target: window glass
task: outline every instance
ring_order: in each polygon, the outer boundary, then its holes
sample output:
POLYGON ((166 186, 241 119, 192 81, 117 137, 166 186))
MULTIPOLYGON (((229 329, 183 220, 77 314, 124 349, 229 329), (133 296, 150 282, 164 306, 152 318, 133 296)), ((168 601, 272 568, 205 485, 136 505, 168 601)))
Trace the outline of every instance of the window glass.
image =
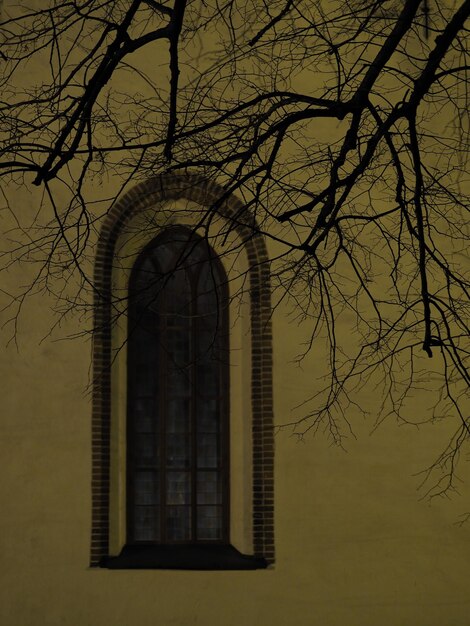
POLYGON ((227 349, 228 310, 226 277, 220 262, 205 241, 184 228, 176 227, 165 232, 141 253, 131 275, 129 298, 128 372, 128 537, 131 543, 147 542, 168 544, 186 542, 226 542, 228 537, 228 494, 226 489, 228 468, 227 445, 228 430, 227 417, 228 368, 227 349))

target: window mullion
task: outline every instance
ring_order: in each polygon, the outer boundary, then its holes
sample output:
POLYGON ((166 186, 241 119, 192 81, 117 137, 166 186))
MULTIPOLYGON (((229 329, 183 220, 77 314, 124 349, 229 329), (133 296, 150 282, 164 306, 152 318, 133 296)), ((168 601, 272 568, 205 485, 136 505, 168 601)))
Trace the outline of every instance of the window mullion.
MULTIPOLYGON (((136 510, 134 485, 136 472, 134 460, 135 454, 134 445, 135 447, 134 423, 128 420, 126 433, 127 441, 127 453, 126 460, 127 466, 126 470, 127 500, 127 513, 126 517, 127 531, 127 537, 134 541, 136 533, 135 528, 135 520, 136 510)), ((129 412, 131 404, 131 400, 134 396, 135 376, 135 359, 134 366, 128 369, 127 382, 127 411, 129 412)), ((136 317, 134 309, 134 304, 129 298, 128 303, 129 313, 128 334, 132 335, 133 329, 133 321, 136 317)), ((127 346, 128 354, 129 361, 131 357, 129 353, 129 342, 127 346)))
POLYGON ((197 315, 198 275, 190 271, 189 276, 191 289, 190 324, 190 336, 191 346, 190 350, 191 368, 191 394, 190 409, 191 413, 190 417, 191 439, 191 541, 197 541, 197 436, 196 427, 197 421, 196 417, 197 405, 197 335, 198 328, 197 315))
POLYGON ((158 429, 160 456, 159 462, 160 476, 160 543, 166 543, 166 526, 167 508, 166 503, 167 497, 166 462, 166 431, 167 409, 168 402, 167 397, 168 373, 168 355, 163 342, 163 338, 167 336, 167 313, 166 315, 167 304, 166 289, 162 288, 161 298, 162 302, 159 312, 158 352, 160 357, 158 362, 162 365, 158 374, 161 385, 159 391, 157 405, 160 411, 158 429))
MULTIPOLYGON (((220 340, 219 357, 220 361, 219 368, 218 410, 221 417, 219 424, 219 444, 220 448, 219 455, 220 478, 222 483, 222 536, 224 541, 228 543, 230 540, 229 531, 230 509, 230 456, 229 423, 228 417, 229 413, 229 362, 224 364, 224 359, 229 359, 229 329, 228 310, 223 307, 225 299, 220 296, 219 301, 221 303, 219 321, 220 327, 219 336, 220 340)), ((226 299, 228 303, 228 293, 226 299)))

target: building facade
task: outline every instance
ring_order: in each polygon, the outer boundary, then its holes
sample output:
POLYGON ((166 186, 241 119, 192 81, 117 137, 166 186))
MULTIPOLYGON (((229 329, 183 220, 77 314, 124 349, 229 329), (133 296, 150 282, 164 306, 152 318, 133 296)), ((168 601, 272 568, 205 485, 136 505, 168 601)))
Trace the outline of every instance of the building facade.
MULTIPOLYGON (((0 215, 5 264, 0 275, 0 368, 3 387, 0 422, 2 467, 0 537, 2 559, 0 617, 1 626, 149 626, 238 626, 467 626, 470 620, 468 573, 470 561, 469 482, 457 472, 453 488, 429 498, 422 479, 453 433, 454 424, 444 419, 427 423, 435 394, 431 383, 407 391, 408 424, 383 415, 384 380, 374 379, 341 405, 344 419, 339 439, 332 423, 303 427, 329 365, 329 352, 321 340, 310 345, 313 321, 300 315, 293 302, 304 295, 288 289, 277 264, 286 252, 279 231, 261 219, 248 194, 226 192, 223 182, 191 170, 138 173, 123 182, 114 164, 103 178, 86 189, 90 223, 79 270, 70 271, 70 250, 53 265, 46 253, 56 208, 66 221, 71 200, 64 184, 41 223, 36 220, 43 189, 13 178, 8 189, 11 204, 0 215), (101 194, 116 199, 109 210, 94 209, 93 199, 101 194), (19 231, 28 238, 27 252, 19 251, 11 264, 19 231)), ((356 341, 348 311, 338 316, 337 341, 345 350, 356 341)), ((42 73, 41 59, 25 65, 25 83, 42 73)), ((336 140, 337 127, 324 125, 317 136, 336 140)), ((154 59, 138 58, 143 73, 154 67, 154 59)))

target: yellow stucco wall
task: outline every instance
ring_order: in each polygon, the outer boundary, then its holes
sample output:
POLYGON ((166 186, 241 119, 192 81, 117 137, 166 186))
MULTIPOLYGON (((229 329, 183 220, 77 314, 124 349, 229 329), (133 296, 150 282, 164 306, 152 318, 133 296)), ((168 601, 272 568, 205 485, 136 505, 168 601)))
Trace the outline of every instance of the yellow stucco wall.
MULTIPOLYGON (((417 489, 422 479, 417 475, 438 455, 449 432, 446 422, 415 428, 386 421, 371 434, 380 398, 370 387, 362 398, 370 411, 368 419, 351 407, 348 416, 355 430, 345 442, 345 451, 332 445, 325 433, 309 434, 301 442, 286 428, 276 433, 275 480, 275 566, 266 570, 212 572, 90 569, 88 565, 91 518, 91 425, 90 374, 91 343, 89 334, 68 339, 88 327, 79 316, 64 319, 50 338, 48 334, 61 315, 51 311, 57 301, 53 294, 27 299, 20 316, 16 342, 11 340, 10 310, 0 313, 0 377, 2 390, 0 412, 0 556, 0 626, 315 626, 468 626, 470 622, 470 523, 459 525, 460 516, 470 509, 470 485, 463 480, 459 493, 430 502, 417 489)), ((288 303, 282 303, 273 310, 274 412, 276 425, 282 425, 300 414, 292 409, 311 394, 324 370, 325 355, 315 347, 299 367, 294 360, 308 338, 310 328, 295 321, 288 303)), ((10 294, 34 279, 37 266, 26 261, 1 274, 1 289, 10 294)), ((34 216, 39 196, 26 189, 17 191, 16 208, 25 216, 34 216)), ((417 391, 410 404, 417 417, 426 415, 429 399, 425 391, 417 391)), ((0 216, 2 232, 7 233, 11 224, 6 213, 0 216)), ((243 518, 237 532, 248 545, 243 518)), ((0 309, 9 301, 4 292, 0 295, 0 309)), ((278 253, 272 242, 268 242, 271 257, 278 253)), ((341 337, 347 342, 348 332, 344 326, 341 337)), ((245 497, 240 483, 239 502, 245 497)))
MULTIPOLYGON (((371 436, 371 421, 351 412, 356 438, 350 436, 345 451, 332 446, 321 433, 300 443, 285 430, 276 434, 275 495, 276 564, 273 569, 241 572, 117 571, 88 568, 90 525, 91 411, 89 393, 90 338, 77 338, 52 342, 46 337, 56 317, 49 312, 55 298, 30 299, 20 319, 17 348, 12 342, 1 352, 2 408, 0 424, 2 461, 0 536, 2 548, 0 623, 5 626, 78 625, 93 626, 104 623, 126 626, 208 624, 317 625, 466 626, 469 612, 468 567, 470 560, 470 527, 455 525, 468 502, 468 485, 462 484, 462 495, 427 503, 416 490, 420 479, 413 475, 425 467, 446 436, 446 423, 417 429, 386 422, 371 436)), ((307 330, 291 320, 289 308, 280 306, 274 310, 274 379, 276 424, 290 420, 292 407, 309 394, 314 379, 321 374, 324 361, 314 350, 300 368, 293 363, 307 330)), ((34 276, 34 265, 25 264, 3 277, 6 291, 34 276)), ((59 335, 76 334, 80 320, 65 321, 59 335)), ((413 400, 417 414, 426 403, 425 391, 413 400)), ((379 398, 371 396, 368 403, 372 413, 379 398)))

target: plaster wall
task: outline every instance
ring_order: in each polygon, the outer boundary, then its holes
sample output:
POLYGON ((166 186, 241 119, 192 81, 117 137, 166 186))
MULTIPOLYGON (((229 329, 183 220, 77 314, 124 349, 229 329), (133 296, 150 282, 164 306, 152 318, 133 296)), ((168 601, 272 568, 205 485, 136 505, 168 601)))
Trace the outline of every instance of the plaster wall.
MULTIPOLYGON (((427 466, 448 434, 446 423, 421 428, 399 427, 392 421, 385 422, 371 435, 371 421, 351 408, 348 415, 354 429, 343 450, 332 446, 324 432, 300 442, 285 429, 276 434, 275 499, 276 563, 272 569, 247 572, 117 571, 88 568, 91 511, 90 488, 90 401, 89 392, 90 336, 65 339, 81 327, 79 318, 63 322, 59 333, 64 340, 52 341, 47 336, 57 317, 49 311, 55 302, 53 295, 27 302, 19 322, 17 345, 2 338, 1 371, 3 384, 0 440, 2 457, 0 534, 2 547, 0 622, 4 626, 130 624, 219 624, 380 625, 468 625, 469 598, 467 580, 470 551, 469 525, 456 525, 468 499, 468 486, 463 482, 461 496, 428 502, 417 489, 420 479, 415 474, 427 466)), ((292 419, 292 407, 309 395, 324 365, 325 355, 314 349, 300 367, 293 362, 309 330, 292 321, 292 310, 281 304, 273 312, 275 420, 280 425, 292 419)), ((6 291, 34 278, 34 265, 24 264, 3 276, 6 291)), ((427 392, 419 392, 413 400, 415 412, 425 417, 427 392)), ((368 403, 372 416, 379 400, 371 390, 368 403)))
MULTIPOLYGON (((372 432, 381 397, 371 386, 361 397, 371 415, 365 416, 352 405, 345 409, 353 430, 346 436, 344 449, 332 445, 327 432, 308 433, 301 442, 288 427, 278 431, 275 440, 275 526, 276 564, 267 570, 214 572, 149 570, 110 570, 88 567, 91 518, 91 414, 89 317, 60 315, 53 281, 48 294, 26 299, 16 326, 11 323, 11 309, 2 309, 20 286, 33 283, 39 267, 26 259, 2 273, 0 301, 0 379, 2 383, 0 426, 0 499, 2 511, 0 518, 0 626, 147 626, 234 625, 257 626, 467 626, 470 622, 469 573, 470 557, 470 526, 457 524, 469 507, 470 487, 464 480, 458 493, 430 502, 419 489, 420 473, 438 455, 451 430, 446 422, 421 427, 399 426, 390 418, 372 432)), ((300 402, 311 396, 325 370, 326 356, 319 345, 298 365, 296 358, 309 337, 309 324, 300 324, 285 300, 273 309, 274 387, 274 421, 279 427, 301 416, 300 402)), ((18 189, 15 206, 24 224, 34 218, 39 196, 28 189, 18 189)), ((410 405, 418 423, 428 415, 430 396, 425 389, 416 391, 410 405)), ((10 244, 11 218, 3 212, 0 217, 4 240, 10 244)), ((236 521, 241 544, 249 544, 244 519, 236 521)), ((339 330, 345 345, 351 340, 345 318, 339 330)), ((93 245, 83 267, 91 274, 93 245)), ((267 241, 271 258, 280 253, 273 241, 267 241)), ((112 193, 119 184, 113 180, 104 182, 112 193)), ((243 503, 243 480, 239 487, 238 502, 243 503)), ((323 126, 320 133, 336 132, 323 126)), ((246 384, 240 377, 238 388, 246 384)))

